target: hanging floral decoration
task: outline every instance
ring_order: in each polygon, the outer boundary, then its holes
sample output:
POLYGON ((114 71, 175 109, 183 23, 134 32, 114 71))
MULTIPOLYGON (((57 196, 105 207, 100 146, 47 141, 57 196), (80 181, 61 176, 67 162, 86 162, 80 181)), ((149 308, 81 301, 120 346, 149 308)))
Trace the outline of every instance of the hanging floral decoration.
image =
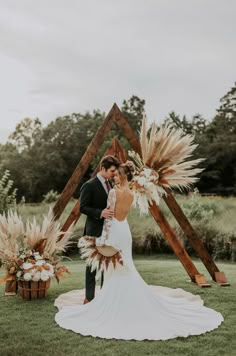
POLYGON ((191 135, 185 135, 181 129, 172 129, 166 124, 158 128, 156 124, 152 123, 150 134, 148 136, 147 121, 144 116, 142 124, 140 135, 141 157, 137 152, 129 151, 129 155, 132 159, 136 169, 136 173, 131 183, 131 188, 134 193, 134 202, 135 206, 139 207, 141 214, 147 214, 149 205, 154 201, 158 205, 161 197, 165 194, 167 189, 171 189, 176 188, 182 191, 190 188, 190 186, 198 180, 197 174, 204 169, 195 167, 204 159, 190 159, 194 150, 198 146, 194 143, 194 137, 191 135))

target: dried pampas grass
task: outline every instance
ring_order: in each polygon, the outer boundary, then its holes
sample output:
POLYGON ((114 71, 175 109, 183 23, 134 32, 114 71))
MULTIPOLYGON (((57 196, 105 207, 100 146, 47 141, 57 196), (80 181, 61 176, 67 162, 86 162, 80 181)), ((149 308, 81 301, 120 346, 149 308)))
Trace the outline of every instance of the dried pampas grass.
POLYGON ((47 215, 45 215, 41 226, 37 223, 35 218, 31 221, 27 220, 25 226, 21 218, 17 213, 10 210, 5 214, 0 215, 0 258, 3 262, 9 260, 17 255, 21 247, 26 247, 36 251, 44 255, 45 258, 50 258, 66 250, 71 244, 73 226, 71 225, 69 229, 65 232, 61 231, 60 223, 54 219, 52 209, 50 209, 47 215))
POLYGON ((144 115, 140 135, 140 140, 142 156, 141 158, 138 153, 129 150, 129 154, 133 160, 138 170, 142 170, 145 166, 155 171, 159 175, 158 185, 168 188, 177 188, 181 190, 185 188, 190 188, 191 184, 195 183, 199 179, 195 176, 202 171, 202 168, 195 168, 204 159, 190 159, 194 150, 197 146, 194 142, 194 137, 191 135, 185 135, 181 129, 171 129, 167 124, 163 125, 158 129, 155 123, 152 124, 149 137, 148 138, 147 120, 144 115))

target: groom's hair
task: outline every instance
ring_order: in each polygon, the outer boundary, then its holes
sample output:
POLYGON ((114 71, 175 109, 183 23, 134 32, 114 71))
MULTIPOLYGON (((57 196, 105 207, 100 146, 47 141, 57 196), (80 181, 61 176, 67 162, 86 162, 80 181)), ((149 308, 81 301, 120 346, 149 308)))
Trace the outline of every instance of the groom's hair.
POLYGON ((120 163, 118 159, 115 156, 109 155, 103 157, 100 163, 100 168, 101 170, 103 166, 106 170, 108 169, 112 166, 114 166, 118 169, 120 165, 120 163))

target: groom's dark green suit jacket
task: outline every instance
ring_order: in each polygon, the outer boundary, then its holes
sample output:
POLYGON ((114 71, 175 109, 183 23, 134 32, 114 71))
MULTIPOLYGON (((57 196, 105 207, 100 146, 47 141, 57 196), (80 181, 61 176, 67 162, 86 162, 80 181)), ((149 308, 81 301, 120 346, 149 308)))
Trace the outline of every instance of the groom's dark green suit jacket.
POLYGON ((99 179, 95 177, 86 182, 81 188, 80 195, 80 211, 87 216, 84 233, 86 235, 99 237, 102 233, 103 226, 104 220, 101 216, 102 210, 106 208, 107 204, 107 194, 102 184, 99 179))

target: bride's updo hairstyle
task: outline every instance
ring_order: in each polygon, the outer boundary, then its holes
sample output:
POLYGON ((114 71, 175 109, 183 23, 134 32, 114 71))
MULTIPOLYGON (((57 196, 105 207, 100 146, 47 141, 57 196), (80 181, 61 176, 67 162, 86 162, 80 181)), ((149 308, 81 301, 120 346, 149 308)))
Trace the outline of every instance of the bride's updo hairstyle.
POLYGON ((126 162, 120 165, 118 169, 118 170, 121 180, 125 179, 125 178, 129 181, 131 181, 135 173, 135 167, 132 161, 126 161, 126 162))

